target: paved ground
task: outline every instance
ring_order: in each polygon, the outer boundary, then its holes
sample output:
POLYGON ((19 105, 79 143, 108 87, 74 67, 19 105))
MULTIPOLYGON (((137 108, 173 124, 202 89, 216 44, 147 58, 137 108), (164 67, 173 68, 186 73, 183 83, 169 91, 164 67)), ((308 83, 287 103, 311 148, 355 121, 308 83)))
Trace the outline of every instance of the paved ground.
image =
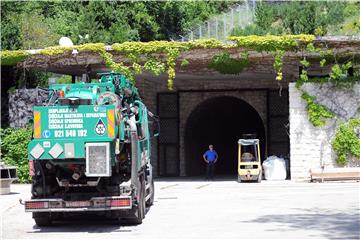
POLYGON ((296 183, 287 181, 281 182, 268 182, 245 184, 239 184, 234 181, 220 181, 210 182, 198 181, 160 180, 156 183, 156 193, 155 204, 148 212, 142 225, 134 226, 120 226, 110 222, 105 222, 100 219, 94 220, 71 221, 58 224, 54 227, 38 228, 34 223, 29 213, 25 213, 22 206, 18 202, 19 198, 29 198, 30 185, 12 185, 12 195, 0 196, 1 216, 1 239, 103 239, 123 239, 134 238, 139 239, 178 238, 182 239, 193 238, 236 238, 287 239, 291 238, 302 239, 306 238, 321 239, 360 239, 359 183, 354 182, 342 183, 296 183))

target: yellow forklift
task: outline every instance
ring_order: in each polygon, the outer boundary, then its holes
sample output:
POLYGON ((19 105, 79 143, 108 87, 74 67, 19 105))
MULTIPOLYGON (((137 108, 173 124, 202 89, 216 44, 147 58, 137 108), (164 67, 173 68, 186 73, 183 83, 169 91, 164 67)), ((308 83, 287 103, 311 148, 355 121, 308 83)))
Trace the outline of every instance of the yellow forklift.
POLYGON ((238 182, 251 181, 256 181, 260 183, 262 179, 262 167, 261 163, 260 152, 259 139, 254 138, 250 139, 239 139, 238 142, 238 182))

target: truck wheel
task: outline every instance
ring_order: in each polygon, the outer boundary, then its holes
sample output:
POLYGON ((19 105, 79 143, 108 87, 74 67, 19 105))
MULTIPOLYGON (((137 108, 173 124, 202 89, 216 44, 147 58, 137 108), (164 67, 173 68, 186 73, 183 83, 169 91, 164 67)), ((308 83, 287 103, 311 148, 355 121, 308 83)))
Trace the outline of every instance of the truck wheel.
POLYGON ((155 188, 154 187, 154 181, 152 178, 150 189, 150 197, 146 203, 146 207, 149 207, 153 205, 154 201, 155 188))
POLYGON ((37 226, 42 227, 51 226, 52 224, 52 220, 49 213, 33 213, 33 218, 37 226))
POLYGON ((145 183, 142 177, 139 182, 139 190, 140 188, 139 195, 138 204, 136 213, 137 215, 135 219, 134 218, 134 223, 137 224, 141 224, 143 219, 145 216, 145 191, 146 191, 145 187, 145 183))

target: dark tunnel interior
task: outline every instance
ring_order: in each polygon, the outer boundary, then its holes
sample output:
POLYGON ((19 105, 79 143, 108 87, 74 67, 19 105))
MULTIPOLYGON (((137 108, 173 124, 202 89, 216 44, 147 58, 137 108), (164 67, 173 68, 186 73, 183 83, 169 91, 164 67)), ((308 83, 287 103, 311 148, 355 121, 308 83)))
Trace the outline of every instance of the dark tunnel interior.
POLYGON ((260 140, 261 159, 263 160, 266 145, 265 138, 265 129, 262 121, 256 110, 246 102, 240 99, 233 97, 224 96, 210 99, 198 105, 193 111, 188 119, 185 132, 185 144, 186 174, 189 176, 199 176, 204 175, 206 166, 202 158, 203 153, 207 150, 209 144, 213 144, 219 156, 215 169, 215 175, 237 175, 237 155, 238 147, 237 142, 242 136, 242 134, 255 133, 260 140))

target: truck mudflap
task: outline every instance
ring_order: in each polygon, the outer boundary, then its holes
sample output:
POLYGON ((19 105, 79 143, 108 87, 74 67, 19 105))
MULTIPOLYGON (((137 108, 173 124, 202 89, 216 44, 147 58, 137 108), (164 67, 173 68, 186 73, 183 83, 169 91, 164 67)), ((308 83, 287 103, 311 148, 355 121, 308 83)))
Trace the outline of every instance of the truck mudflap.
POLYGON ((25 208, 25 212, 75 212, 98 211, 106 211, 128 209, 132 209, 132 200, 130 196, 124 196, 122 197, 95 197, 88 200, 66 201, 62 199, 40 199, 26 200, 24 204, 25 208))

